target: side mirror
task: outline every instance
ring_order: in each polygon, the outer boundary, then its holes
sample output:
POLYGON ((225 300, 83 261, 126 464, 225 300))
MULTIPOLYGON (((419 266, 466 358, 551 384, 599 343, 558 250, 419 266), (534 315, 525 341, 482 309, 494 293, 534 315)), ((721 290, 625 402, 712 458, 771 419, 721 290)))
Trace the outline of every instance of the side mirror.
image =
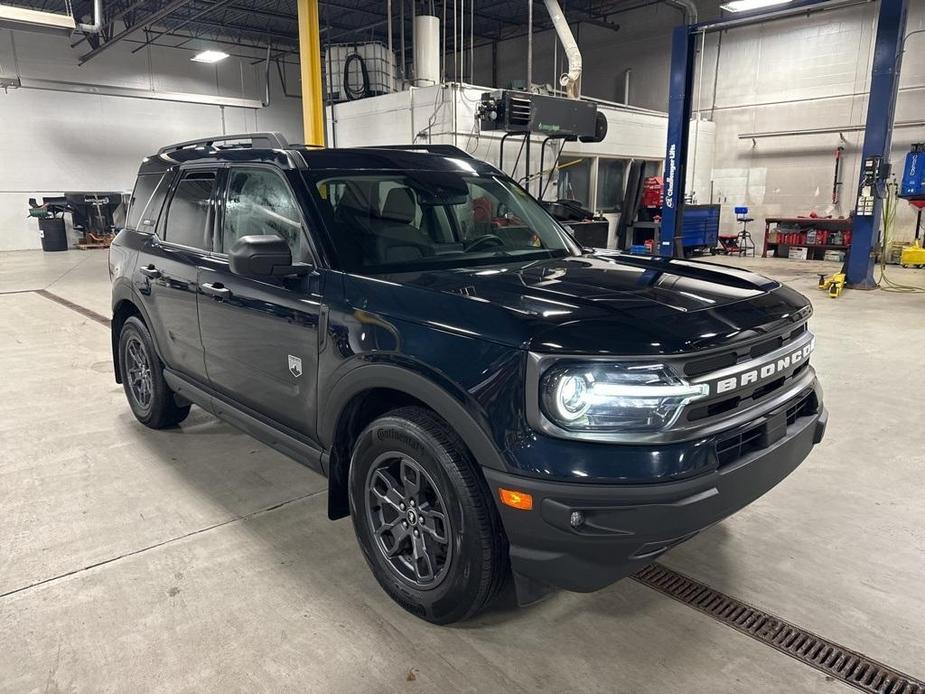
POLYGON ((294 265, 288 243, 281 237, 274 235, 248 235, 240 238, 229 251, 229 263, 231 272, 237 275, 252 277, 305 275, 311 270, 311 266, 301 263, 294 265))

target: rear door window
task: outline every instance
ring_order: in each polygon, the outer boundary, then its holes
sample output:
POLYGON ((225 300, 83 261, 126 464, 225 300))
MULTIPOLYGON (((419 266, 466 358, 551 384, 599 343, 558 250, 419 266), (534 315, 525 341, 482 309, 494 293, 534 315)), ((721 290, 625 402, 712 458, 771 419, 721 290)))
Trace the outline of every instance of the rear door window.
POLYGON ((188 247, 208 250, 211 246, 212 199, 216 182, 216 171, 189 171, 184 173, 176 188, 170 203, 164 228, 164 241, 188 247))
POLYGON ((145 174, 138 177, 129 205, 129 210, 126 218, 125 227, 133 230, 153 232, 169 187, 170 176, 162 174, 145 174))

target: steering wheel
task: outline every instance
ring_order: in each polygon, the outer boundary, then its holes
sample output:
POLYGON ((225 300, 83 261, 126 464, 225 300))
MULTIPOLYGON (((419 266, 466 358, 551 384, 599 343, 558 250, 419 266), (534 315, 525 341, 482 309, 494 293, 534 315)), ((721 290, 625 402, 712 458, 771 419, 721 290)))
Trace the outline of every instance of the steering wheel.
POLYGON ((504 246, 506 241, 494 234, 486 234, 479 237, 466 247, 467 252, 475 250, 489 242, 496 246, 504 246))

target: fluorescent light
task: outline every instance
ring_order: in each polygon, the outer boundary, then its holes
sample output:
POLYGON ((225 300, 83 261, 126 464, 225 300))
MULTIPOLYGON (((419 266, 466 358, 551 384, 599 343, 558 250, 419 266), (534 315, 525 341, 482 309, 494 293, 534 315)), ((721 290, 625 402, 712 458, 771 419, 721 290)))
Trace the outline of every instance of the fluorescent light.
POLYGON ((793 0, 733 0, 729 2, 724 3, 719 7, 723 10, 731 12, 738 12, 749 11, 769 7, 787 4, 793 0))
POLYGON ((192 57, 191 60, 196 62, 211 63, 216 63, 229 57, 229 55, 221 51, 211 50, 205 50, 192 57))

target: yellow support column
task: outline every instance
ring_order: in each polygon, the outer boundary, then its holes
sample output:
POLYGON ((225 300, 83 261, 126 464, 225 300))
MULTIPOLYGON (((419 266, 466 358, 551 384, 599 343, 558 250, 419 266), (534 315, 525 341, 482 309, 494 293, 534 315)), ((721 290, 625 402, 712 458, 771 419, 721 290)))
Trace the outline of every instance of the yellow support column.
POLYGON ((299 47, 302 95, 304 143, 311 145, 325 145, 325 122, 323 100, 323 89, 321 67, 321 55, 318 0, 298 0, 299 47))

